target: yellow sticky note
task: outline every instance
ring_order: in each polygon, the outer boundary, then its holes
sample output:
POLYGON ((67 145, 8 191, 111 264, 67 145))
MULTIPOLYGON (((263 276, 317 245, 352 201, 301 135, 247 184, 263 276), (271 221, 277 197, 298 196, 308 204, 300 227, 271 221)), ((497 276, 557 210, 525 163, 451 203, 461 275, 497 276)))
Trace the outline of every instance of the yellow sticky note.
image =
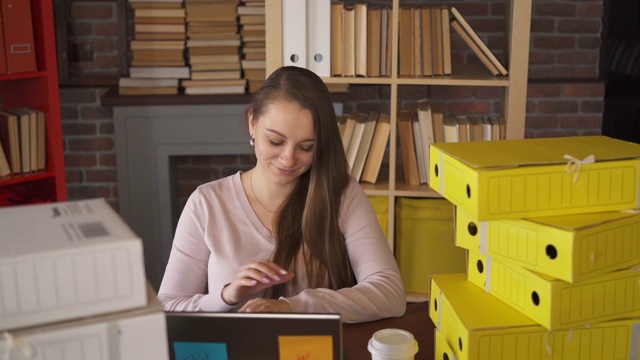
POLYGON ((329 335, 287 335, 287 336, 278 336, 280 360, 333 360, 333 338, 329 335))

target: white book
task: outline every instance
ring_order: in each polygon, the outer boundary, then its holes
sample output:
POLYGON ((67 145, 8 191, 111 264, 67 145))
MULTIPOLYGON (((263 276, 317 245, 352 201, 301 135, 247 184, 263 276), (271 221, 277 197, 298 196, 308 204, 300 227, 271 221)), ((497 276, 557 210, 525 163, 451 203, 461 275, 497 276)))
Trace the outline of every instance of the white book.
POLYGON ((422 141, 421 132, 419 124, 418 115, 413 113, 411 120, 412 124, 414 140, 414 144, 416 153, 416 157, 418 165, 419 181, 421 185, 427 183, 427 174, 425 164, 424 151, 422 141))
POLYGON ((131 78, 166 78, 181 79, 185 79, 190 77, 189 67, 183 66, 185 67, 129 67, 129 74, 131 78))
POLYGON ((307 68, 307 37, 306 30, 307 6, 306 1, 298 0, 282 0, 282 30, 283 66, 294 66, 307 68))
POLYGON ((427 182, 429 178, 430 162, 429 163, 430 156, 430 146, 434 141, 434 131, 430 104, 425 100, 418 100, 418 118, 421 140, 422 149, 424 161, 426 172, 427 182))
POLYGON ((0 315, 0 331, 63 321, 130 309, 147 305, 147 298, 142 241, 103 198, 78 201, 0 208, 0 227, 2 231, 0 238, 0 277, 0 301, 2 308, 0 315))
POLYGON ((363 136, 368 116, 363 113, 358 113, 356 117, 356 122, 346 152, 347 161, 350 169, 353 169, 358 150, 363 136))
POLYGON ((321 77, 331 77, 331 32, 326 28, 331 22, 331 0, 307 0, 307 68, 321 77))

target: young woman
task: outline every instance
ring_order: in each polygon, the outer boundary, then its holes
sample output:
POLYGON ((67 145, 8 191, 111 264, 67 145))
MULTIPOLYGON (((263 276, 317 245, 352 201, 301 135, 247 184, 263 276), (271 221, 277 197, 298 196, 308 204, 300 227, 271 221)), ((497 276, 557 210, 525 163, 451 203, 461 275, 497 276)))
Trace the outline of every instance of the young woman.
POLYGON ((257 163, 253 169, 202 185, 191 195, 179 220, 170 257, 158 295, 166 311, 207 311, 340 313, 344 322, 353 323, 403 315, 406 304, 404 287, 396 262, 383 234, 369 200, 357 182, 350 176, 330 96, 324 82, 310 70, 294 67, 281 67, 270 76, 247 109, 250 143, 254 147, 257 163))

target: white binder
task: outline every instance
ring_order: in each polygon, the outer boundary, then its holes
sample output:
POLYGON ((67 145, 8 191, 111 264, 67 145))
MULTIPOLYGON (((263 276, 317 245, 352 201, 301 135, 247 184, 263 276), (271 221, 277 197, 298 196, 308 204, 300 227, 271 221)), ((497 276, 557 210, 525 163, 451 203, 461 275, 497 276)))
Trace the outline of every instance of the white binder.
POLYGON ((306 24, 307 2, 299 0, 282 0, 282 30, 283 42, 282 46, 283 50, 283 66, 294 66, 307 68, 307 29, 306 24))
POLYGON ((331 0, 307 0, 307 68, 321 77, 331 77, 331 33, 330 29, 331 23, 331 0))

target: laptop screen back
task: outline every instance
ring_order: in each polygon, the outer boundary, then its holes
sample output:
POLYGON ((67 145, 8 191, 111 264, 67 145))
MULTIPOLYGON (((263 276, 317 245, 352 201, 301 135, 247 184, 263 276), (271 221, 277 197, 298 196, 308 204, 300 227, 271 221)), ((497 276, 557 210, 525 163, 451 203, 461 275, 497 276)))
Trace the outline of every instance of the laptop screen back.
POLYGON ((254 360, 259 359, 272 360, 341 360, 343 355, 342 332, 342 323, 339 314, 286 314, 238 313, 166 312, 167 329, 170 358, 176 360, 254 360))

